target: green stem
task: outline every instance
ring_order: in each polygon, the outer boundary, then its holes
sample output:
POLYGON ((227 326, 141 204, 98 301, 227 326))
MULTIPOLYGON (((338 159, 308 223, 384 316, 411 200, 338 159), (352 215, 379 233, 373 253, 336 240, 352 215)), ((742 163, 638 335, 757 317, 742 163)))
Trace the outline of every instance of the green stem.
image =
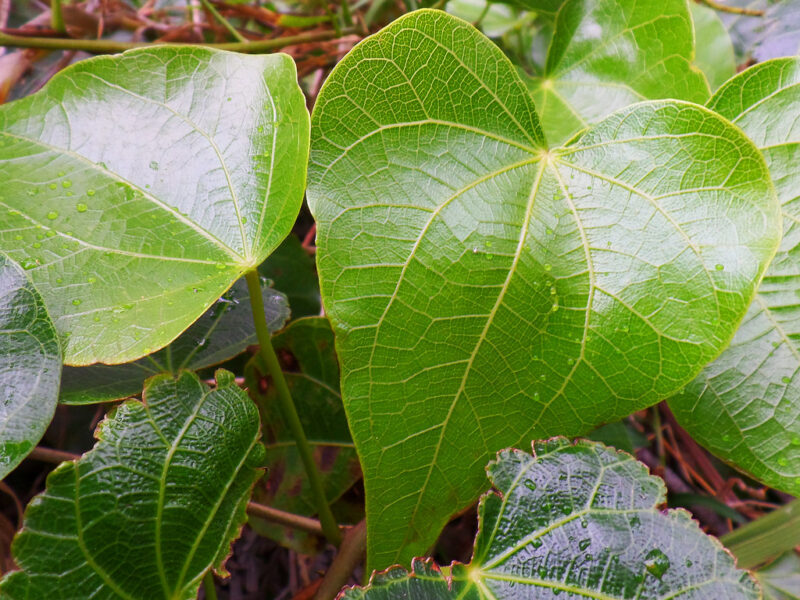
POLYGON ((741 7, 730 6, 714 0, 699 0, 700 2, 717 11, 746 16, 764 16, 764 11, 762 10, 745 8, 741 7))
POLYGON ((312 493, 316 502, 322 528, 328 541, 337 546, 341 543, 341 533, 328 504, 320 475, 285 378, 272 344, 264 310, 261 286, 257 270, 250 270, 245 275, 248 288, 256 332, 260 347, 260 353, 277 392, 281 412, 291 432, 307 474, 312 493))
POLYGON ((366 546, 366 525, 364 519, 346 533, 338 553, 324 577, 315 595, 313 600, 333 600, 347 583, 354 570, 363 559, 366 546))
POLYGON ((63 20, 62 4, 61 0, 51 0, 51 25, 52 29, 59 33, 66 33, 66 29, 64 19, 63 20))
POLYGON ((210 568, 206 573, 203 580, 203 587, 205 594, 205 600, 217 600, 217 596, 213 573, 210 568))
MULTIPOLYGON (((77 50, 98 54, 117 53, 136 48, 159 45, 158 43, 140 42, 122 42, 103 39, 99 40, 85 39, 45 38, 9 35, 0 32, 0 46, 47 49, 56 50, 77 50)), ((174 46, 200 46, 245 53, 268 53, 290 45, 330 40, 339 37, 334 31, 324 31, 322 32, 312 32, 272 39, 251 41, 244 43, 239 42, 225 43, 181 44, 169 43, 174 46)), ((357 27, 341 29, 341 36, 364 33, 357 27)))
POLYGON ((221 15, 210 1, 211 0, 201 0, 204 6, 211 14, 238 42, 246 44, 250 41, 244 37, 225 17, 221 15))
POLYGON ((791 549, 800 544, 800 500, 795 500, 721 537, 720 541, 737 558, 737 566, 744 569, 749 569, 758 565, 791 549))

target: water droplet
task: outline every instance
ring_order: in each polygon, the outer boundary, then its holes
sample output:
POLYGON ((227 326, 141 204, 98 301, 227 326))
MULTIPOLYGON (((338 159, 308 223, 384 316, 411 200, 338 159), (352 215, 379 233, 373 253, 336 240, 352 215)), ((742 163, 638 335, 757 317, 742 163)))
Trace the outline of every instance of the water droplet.
POLYGON ((216 265, 216 269, 220 270, 224 270, 226 269, 226 265, 222 263, 217 263, 216 265))
POLYGON ((525 479, 524 482, 525 487, 529 489, 531 491, 535 491, 537 487, 535 482, 529 479, 525 479))
POLYGON ((88 284, 89 283, 94 283, 97 281, 95 277, 91 276, 87 279, 88 284))
POLYGON ((788 384, 792 381, 791 377, 785 376, 781 378, 781 380, 784 384, 788 384))
POLYGON ((794 436, 791 441, 792 445, 796 446, 800 446, 800 437, 796 436, 794 436))
POLYGON ((547 227, 546 232, 548 235, 551 235, 555 232, 550 228, 548 228, 547 227))
POLYGON ((632 527, 637 527, 641 522, 640 518, 638 516, 634 516, 630 518, 630 523, 632 527))
POLYGON ((40 242, 36 242, 32 244, 33 248, 41 248, 42 244, 40 242))
POLYGON ((58 214, 56 211, 51 211, 46 215, 48 220, 53 220, 57 219, 59 215, 58 214))
POLYGON ((23 269, 26 270, 30 270, 36 267, 37 266, 37 262, 32 260, 28 259, 24 260, 20 263, 23 269))
POLYGON ((582 519, 581 522, 581 527, 583 528, 587 528, 588 526, 588 521, 587 521, 584 519, 582 519))
POLYGON ((57 174, 58 177, 63 177, 65 174, 65 172, 63 171, 59 171, 57 174))
POLYGON ((582 551, 586 550, 591 544, 591 539, 586 538, 588 539, 584 539, 579 542, 579 549, 582 551))
POLYGON ((693 565, 693 561, 689 559, 687 559, 685 563, 686 567, 692 567, 693 565))
POLYGON ((23 239, 23 236, 19 235, 16 235, 13 239, 18 241, 23 239))
POLYGON ((544 267, 545 271, 551 271, 552 267, 550 264, 545 264, 544 267))
POLYGON ((785 457, 782 457, 778 458, 777 462, 779 466, 784 467, 788 465, 788 461, 785 457))
POLYGON ((82 300, 80 299, 75 299, 71 301, 74 306, 77 306, 81 304, 82 302, 82 300))
POLYGON ((38 188, 32 188, 26 191, 29 196, 35 196, 39 192, 38 188))
POLYGON ((670 567, 670 561, 664 552, 659 549, 655 548, 648 553, 645 557, 645 566, 648 572, 659 580, 670 567))
POLYGON ((531 542, 532 547, 534 548, 538 548, 542 546, 543 544, 542 540, 539 538, 534 538, 531 542))
POLYGON ((62 182, 62 186, 65 188, 69 188, 73 185, 72 184, 71 180, 65 180, 62 182))
POLYGON ((48 187, 52 190, 58 189, 57 188, 57 184, 54 183, 50 183, 48 187))
POLYGON ((46 232, 46 237, 51 238, 56 236, 57 235, 55 231, 51 230, 50 230, 46 232))
POLYGON ((154 170, 158 170, 159 168, 159 163, 156 161, 151 161, 149 164, 150 169, 154 170))
POLYGON ((95 193, 96 193, 94 189, 88 189, 86 193, 87 195, 91 197, 95 195, 95 193))
POLYGON ((86 212, 88 210, 88 206, 86 204, 82 203, 78 203, 76 206, 76 210, 80 213, 86 212))
POLYGON ((94 323, 95 322, 99 322, 100 321, 100 317, 99 315, 95 315, 93 318, 94 323))
POLYGON ((720 264, 716 264, 715 267, 716 270, 719 271, 723 271, 724 269, 724 265, 720 264))

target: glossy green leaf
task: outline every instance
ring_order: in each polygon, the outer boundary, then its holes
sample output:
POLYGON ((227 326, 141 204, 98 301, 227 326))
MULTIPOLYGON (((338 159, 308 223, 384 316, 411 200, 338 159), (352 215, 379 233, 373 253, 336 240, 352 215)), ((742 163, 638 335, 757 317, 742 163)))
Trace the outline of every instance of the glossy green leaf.
POLYGON ((245 505, 254 481, 260 476, 263 447, 259 442, 259 418, 254 404, 236 385, 230 372, 217 371, 217 386, 212 391, 192 373, 184 372, 177 380, 165 375, 149 379, 143 402, 128 401, 100 426, 97 446, 79 460, 62 464, 48 476, 46 490, 28 506, 22 531, 16 537, 11 550, 21 570, 10 574, 0 583, 0 595, 8 600, 43 598, 58 600, 112 599, 151 600, 158 598, 185 600, 196 598, 200 580, 210 566, 221 572, 232 543, 245 519, 245 505))
POLYGON ((690 2, 691 13, 695 31, 696 43, 696 53, 694 64, 705 74, 711 89, 715 90, 736 74, 736 65, 732 41, 724 25, 718 16, 716 11, 708 7, 694 2, 690 2))
POLYGON ((793 551, 785 554, 765 567, 753 572, 763 591, 763 600, 800 600, 800 557, 793 551))
POLYGON ((669 401, 676 417, 695 439, 717 455, 766 483, 794 494, 800 493, 800 318, 800 169, 800 58, 770 60, 743 72, 720 89, 708 105, 741 127, 763 151, 774 180, 783 214, 784 236, 778 253, 770 266, 744 321, 728 349, 680 394, 669 401))
POLYGON ((154 47, 82 61, 58 73, 40 93, 0 107, 0 248, 25 268, 42 296, 64 342, 65 362, 75 365, 128 362, 157 350, 176 338, 247 270, 260 264, 290 231, 302 202, 308 144, 308 117, 292 59, 282 54, 248 56, 202 48, 154 47))
POLYGON ((661 480, 648 474, 647 468, 629 455, 586 441, 573 446, 561 438, 534 445, 534 456, 515 450, 504 450, 486 470, 497 492, 484 495, 479 508, 479 524, 472 562, 468 565, 455 563, 445 578, 433 563, 415 560, 411 576, 400 567, 373 576, 368 589, 350 589, 341 595, 342 600, 389 600, 413 598, 432 600, 556 599, 563 593, 565 598, 660 600, 684 598, 699 600, 740 600, 761 598, 755 584, 746 571, 736 570, 733 559, 714 538, 705 535, 686 511, 674 510, 663 513, 656 508, 665 501, 665 489, 661 480))
POLYGON ((283 242, 258 269, 261 275, 273 281, 273 286, 287 297, 293 319, 309 316, 318 316, 321 312, 321 303, 318 278, 315 269, 314 260, 303 247, 299 239, 293 235, 289 235, 283 242))
POLYGON ((558 12, 543 74, 528 80, 547 140, 552 144, 561 144, 575 133, 616 110, 641 100, 671 98, 703 103, 708 99, 709 91, 705 77, 692 63, 694 56, 694 33, 688 3, 684 0, 566 0, 558 12))
MULTIPOLYGON (((334 336, 328 320, 322 316, 295 320, 283 331, 273 337, 273 345, 284 364, 285 376, 309 442, 313 449, 329 502, 334 502, 361 477, 358 459, 350 434, 339 390, 339 367, 334 349, 334 336)), ((314 498, 308 485, 307 477, 293 438, 283 421, 274 387, 268 384, 266 391, 255 396, 262 411, 268 475, 255 491, 254 496, 260 502, 291 513, 311 516, 317 512, 314 498)), ((262 522, 258 524, 258 532, 299 550, 310 551, 314 542, 301 532, 286 532, 284 527, 262 522)), ((248 387, 252 393, 260 388, 254 380, 258 356, 249 367, 248 387)))
MULTIPOLYGON (((241 279, 186 331, 164 349, 133 362, 120 365, 95 365, 84 367, 64 367, 59 400, 64 404, 87 404, 113 401, 139 395, 146 379, 160 373, 170 373, 176 376, 182 369, 197 370, 218 364, 241 353, 249 346, 257 343, 251 307, 246 283, 241 279)), ((280 330, 288 319, 289 311, 285 296, 266 283, 262 287, 265 311, 270 331, 274 332, 280 330)))
POLYGON ((610 116, 569 147, 546 150, 533 104, 511 64, 487 38, 463 21, 435 10, 409 14, 359 45, 333 70, 315 105, 308 199, 318 224, 317 252, 324 304, 337 336, 345 408, 365 474, 369 565, 379 567, 425 552, 451 514, 475 500, 482 487, 482 466, 500 448, 555 434, 578 435, 664 398, 684 385, 727 344, 749 303, 758 280, 778 244, 780 217, 768 171, 756 147, 736 128, 703 107, 674 101, 642 103, 610 116))
POLYGON ((19 267, 0 253, 0 383, 0 479, 4 478, 34 448, 45 432, 53 416, 57 402, 61 367, 61 354, 56 332, 42 300, 19 267))

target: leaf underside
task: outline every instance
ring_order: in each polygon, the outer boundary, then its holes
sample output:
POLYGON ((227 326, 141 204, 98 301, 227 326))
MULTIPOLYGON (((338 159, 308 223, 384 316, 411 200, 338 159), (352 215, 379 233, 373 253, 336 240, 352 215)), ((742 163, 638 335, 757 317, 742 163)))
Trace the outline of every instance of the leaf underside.
POLYGON ((308 146, 308 116, 291 57, 281 54, 248 56, 209 49, 160 46, 82 61, 56 74, 39 93, 0 107, 0 246, 25 269, 41 294, 63 340, 65 363, 76 365, 129 362, 159 349, 177 337, 248 269, 259 265, 290 231, 302 202, 308 146))
POLYGON ((18 465, 42 438, 53 416, 56 407, 61 369, 61 354, 57 334, 40 296, 30 283, 21 268, 0 253, 0 481, 18 465))
MULTIPOLYGON (((63 374, 59 400, 63 404, 87 404, 113 401, 139 395, 146 379, 160 373, 169 373, 176 375, 182 370, 197 370, 218 364, 241 353, 250 345, 257 343, 246 282, 240 280, 182 334, 164 349, 133 362, 120 365, 95 365, 84 367, 65 367, 63 374)), ((274 333, 283 327, 289 316, 289 308, 284 295, 265 282, 262 286, 265 313, 269 330, 274 333)))
POLYGON ((160 375, 148 381, 144 402, 128 401, 99 427, 99 440, 95 448, 77 461, 62 464, 48 476, 46 490, 28 506, 22 531, 16 536, 12 548, 15 561, 22 570, 9 574, 0 584, 0 595, 8 600, 42 598, 65 600, 106 599, 149 600, 160 598, 187 600, 196 597, 200 580, 210 566, 219 571, 245 518, 245 505, 254 481, 260 476, 263 447, 259 442, 259 421, 256 408, 228 372, 217 371, 217 386, 212 391, 192 373, 185 372, 177 379, 160 375))
POLYGON ((540 436, 577 435, 667 397, 686 383, 728 343, 752 297, 755 285, 778 244, 780 216, 767 169, 757 149, 736 128, 703 107, 675 101, 643 103, 613 114, 566 148, 546 150, 532 101, 510 63, 491 42, 466 23, 439 11, 421 11, 405 16, 355 48, 330 75, 316 103, 308 199, 318 224, 318 261, 324 304, 336 331, 345 407, 365 474, 369 565, 379 568, 425 552, 451 514, 473 501, 482 487, 482 466, 498 449, 540 436))
POLYGON ((766 484, 796 495, 800 493, 800 255, 800 170, 800 58, 772 59, 748 69, 722 87, 709 103, 710 107, 741 127, 762 150, 771 172, 783 213, 783 240, 731 345, 682 392, 670 400, 670 406, 683 427, 698 441, 718 456, 742 469, 766 484))
POLYGON ((627 454, 590 442, 571 444, 562 438, 534 444, 534 456, 515 450, 502 451, 486 470, 498 493, 486 493, 479 507, 479 525, 472 562, 468 565, 454 563, 448 577, 443 576, 437 566, 428 561, 414 560, 411 575, 399 567, 373 575, 368 588, 346 590, 340 600, 392 600, 406 598, 478 600, 513 599, 557 600, 578 598, 656 600, 683 598, 698 600, 754 600, 761 597, 747 572, 735 568, 732 556, 713 538, 705 535, 685 510, 660 511, 656 508, 666 500, 663 483, 627 454))

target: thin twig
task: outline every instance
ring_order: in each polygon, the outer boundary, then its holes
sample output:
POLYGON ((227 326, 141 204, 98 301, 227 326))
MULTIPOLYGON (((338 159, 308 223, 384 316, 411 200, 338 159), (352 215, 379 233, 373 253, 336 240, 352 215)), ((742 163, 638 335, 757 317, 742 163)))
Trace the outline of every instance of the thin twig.
POLYGON ((730 6, 714 0, 698 0, 703 4, 717 11, 740 15, 747 16, 764 16, 764 10, 753 9, 741 7, 730 6))
POLYGON ((246 44, 250 41, 242 35, 216 8, 209 0, 201 0, 205 8, 238 42, 246 44))
POLYGON ((332 600, 347 583, 353 571, 363 559, 366 546, 366 525, 364 519, 348 531, 343 540, 338 553, 325 575, 313 600, 332 600))
POLYGON ((62 5, 61 0, 51 0, 51 27, 57 32, 62 34, 66 33, 65 23, 63 18, 62 5))
POLYGON ((59 464, 63 462, 71 461, 80 459, 80 455, 60 450, 38 446, 31 451, 27 458, 55 464, 59 464))
POLYGON ((253 516, 262 518, 274 523, 309 533, 322 536, 324 533, 319 520, 283 511, 267 506, 253 502, 249 502, 247 506, 247 513, 253 516))
MULTIPOLYGON (((0 33, 0 46, 35 48, 57 50, 78 50, 98 54, 118 53, 137 48, 160 45, 158 42, 122 42, 111 40, 104 40, 55 38, 29 37, 11 35, 0 33)), ((171 45, 184 46, 199 46, 244 53, 268 53, 292 45, 337 39, 337 34, 333 31, 323 31, 321 32, 312 32, 266 40, 254 40, 247 43, 236 42, 224 43, 201 43, 197 44, 172 42, 171 45)), ((359 27, 341 29, 342 36, 363 33, 359 27)))

